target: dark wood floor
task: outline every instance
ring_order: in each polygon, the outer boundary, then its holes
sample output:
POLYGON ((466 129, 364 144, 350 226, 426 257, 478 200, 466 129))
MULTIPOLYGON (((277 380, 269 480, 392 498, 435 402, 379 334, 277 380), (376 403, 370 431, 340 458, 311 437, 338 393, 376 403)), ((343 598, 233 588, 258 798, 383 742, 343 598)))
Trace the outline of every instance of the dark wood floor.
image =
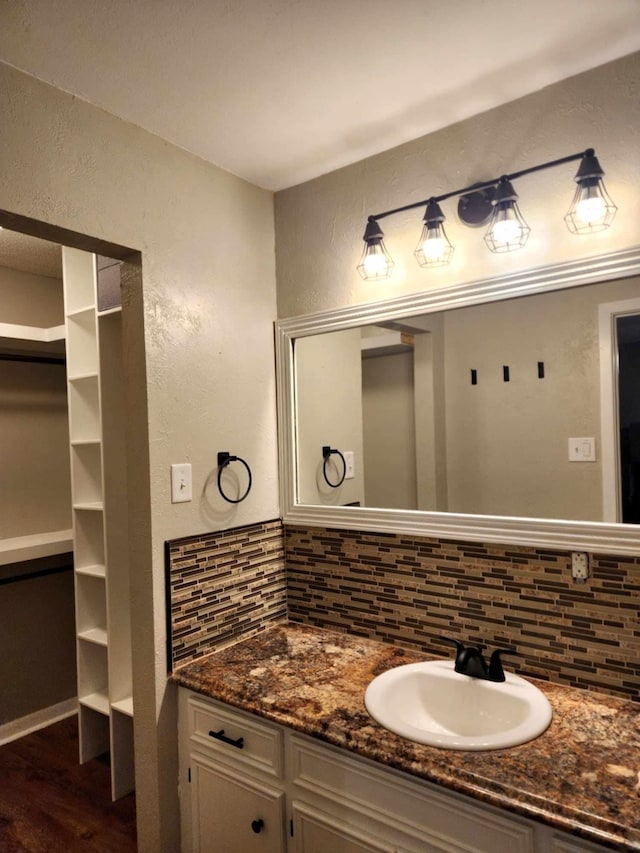
POLYGON ((107 759, 95 759, 81 766, 78 762, 78 719, 74 716, 6 745, 0 747, 0 853, 101 853, 136 853, 135 798, 133 794, 112 803, 110 791, 110 771, 107 759))

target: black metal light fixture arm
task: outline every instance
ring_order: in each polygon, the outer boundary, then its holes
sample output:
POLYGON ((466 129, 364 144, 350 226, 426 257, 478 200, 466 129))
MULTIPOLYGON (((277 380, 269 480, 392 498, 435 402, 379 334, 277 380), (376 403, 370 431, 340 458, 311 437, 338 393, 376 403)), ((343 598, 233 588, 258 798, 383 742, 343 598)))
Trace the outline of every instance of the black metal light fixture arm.
POLYGON ((494 187, 502 180, 512 181, 529 174, 579 160, 585 157, 593 157, 595 153, 594 149, 590 148, 580 152, 535 166, 526 168, 513 173, 505 174, 493 179, 473 184, 469 186, 451 191, 392 209, 368 216, 368 221, 373 222, 395 214, 423 207, 432 201, 438 203, 453 197, 462 196, 468 193, 477 192, 494 187))

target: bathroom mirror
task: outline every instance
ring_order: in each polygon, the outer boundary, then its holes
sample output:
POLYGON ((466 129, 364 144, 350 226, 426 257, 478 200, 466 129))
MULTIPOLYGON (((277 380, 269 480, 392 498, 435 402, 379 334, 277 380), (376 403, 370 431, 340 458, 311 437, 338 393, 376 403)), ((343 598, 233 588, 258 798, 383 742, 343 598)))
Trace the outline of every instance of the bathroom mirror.
POLYGON ((640 248, 410 296, 280 321, 277 330, 282 502, 286 522, 526 544, 587 548, 629 553, 640 545, 640 532, 635 481, 640 453, 640 402, 632 389, 640 386, 635 368, 640 361, 640 248), (618 381, 618 343, 628 355, 622 360, 632 391, 628 396, 618 381), (323 457, 323 447, 338 452, 323 457))

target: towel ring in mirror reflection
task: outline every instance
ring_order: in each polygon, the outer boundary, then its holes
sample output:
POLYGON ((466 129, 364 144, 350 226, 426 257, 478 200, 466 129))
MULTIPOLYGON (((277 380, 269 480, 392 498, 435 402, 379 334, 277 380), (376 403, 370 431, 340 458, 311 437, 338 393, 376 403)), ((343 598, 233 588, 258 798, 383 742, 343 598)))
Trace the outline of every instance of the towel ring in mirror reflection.
POLYGON ((332 488, 338 488, 344 482, 346 474, 346 461, 342 453, 337 449, 332 448, 329 446, 323 446, 322 448, 323 464, 322 469, 325 482, 332 488), (329 480, 327 473, 327 465, 333 454, 338 456, 342 461, 343 469, 342 475, 337 483, 334 483, 329 480))

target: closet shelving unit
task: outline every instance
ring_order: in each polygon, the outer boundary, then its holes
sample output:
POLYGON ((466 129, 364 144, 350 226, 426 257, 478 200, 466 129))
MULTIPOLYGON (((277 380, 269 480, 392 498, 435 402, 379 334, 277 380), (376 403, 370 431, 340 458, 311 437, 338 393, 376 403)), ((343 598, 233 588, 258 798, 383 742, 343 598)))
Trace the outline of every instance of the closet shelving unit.
POLYGON ((63 268, 74 547, 74 567, 77 643, 80 760, 81 764, 109 750, 113 800, 134 789, 132 684, 127 535, 124 384, 121 331, 121 310, 112 297, 114 273, 118 274, 118 262, 75 249, 63 247, 63 268))

